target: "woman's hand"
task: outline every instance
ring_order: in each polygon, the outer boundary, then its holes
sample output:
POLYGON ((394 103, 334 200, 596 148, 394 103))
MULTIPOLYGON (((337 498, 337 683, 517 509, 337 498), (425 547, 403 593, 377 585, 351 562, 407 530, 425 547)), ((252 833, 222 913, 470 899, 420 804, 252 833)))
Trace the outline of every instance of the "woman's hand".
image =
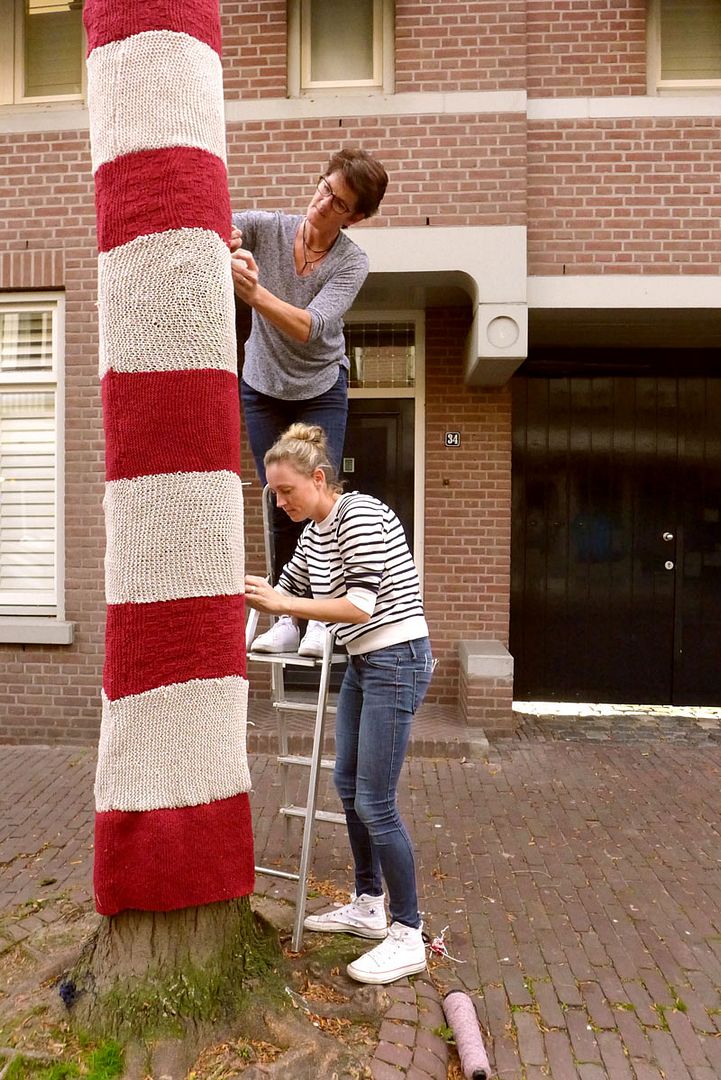
POLYGON ((258 267, 251 252, 240 247, 233 251, 231 259, 231 268, 234 290, 237 296, 252 306, 254 296, 258 289, 258 280, 259 272, 258 267))
POLYGON ((266 613, 276 615, 287 614, 289 597, 276 591, 265 578, 249 575, 245 576, 245 596, 247 605, 256 610, 266 613))
POLYGON ((230 248, 231 254, 241 247, 242 247, 242 232, 237 227, 233 225, 231 231, 230 248))

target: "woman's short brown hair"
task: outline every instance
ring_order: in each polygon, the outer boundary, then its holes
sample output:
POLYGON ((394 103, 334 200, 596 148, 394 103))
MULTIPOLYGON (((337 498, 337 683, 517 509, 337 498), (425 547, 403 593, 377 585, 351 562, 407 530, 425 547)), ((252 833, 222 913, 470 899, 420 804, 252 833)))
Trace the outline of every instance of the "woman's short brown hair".
POLYGON ((343 148, 332 156, 323 175, 327 176, 339 171, 357 196, 356 212, 367 218, 376 213, 385 193, 388 181, 388 176, 383 165, 369 153, 361 149, 343 148))

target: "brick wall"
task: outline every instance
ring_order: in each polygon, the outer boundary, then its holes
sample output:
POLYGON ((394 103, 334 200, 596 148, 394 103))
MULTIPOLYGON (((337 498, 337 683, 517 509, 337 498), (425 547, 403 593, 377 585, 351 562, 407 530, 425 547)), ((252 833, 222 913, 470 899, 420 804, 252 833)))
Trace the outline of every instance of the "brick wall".
POLYGON ((286 0, 234 0, 222 0, 220 5, 223 42, 224 94, 229 100, 287 96, 287 65, 286 0))
POLYGON ((0 645, 0 730, 5 741, 88 742, 96 738, 99 715, 99 691, 103 652, 104 603, 103 592, 104 530, 101 507, 103 491, 103 450, 97 350, 95 221, 87 133, 69 132, 48 136, 36 134, 0 137, 0 173, 9 180, 7 197, 2 199, 0 289, 66 289, 65 381, 65 573, 66 617, 78 624, 74 644, 61 647, 0 645))
POLYGON ((528 94, 533 97, 559 97, 646 94, 646 0, 527 0, 527 34, 528 94))
POLYGON ((470 389, 463 384, 463 346, 469 323, 469 311, 464 308, 429 309, 426 322, 426 454, 425 603, 435 654, 439 659, 429 700, 455 706, 459 693, 458 639, 492 638, 508 644, 510 569, 510 507, 511 401, 508 387, 483 391, 470 389), (444 446, 445 430, 461 431, 461 445, 457 449, 444 446))
POLYGON ((396 0, 395 9, 396 32, 396 92, 466 91, 522 89, 525 84, 526 47, 525 42, 525 0, 515 0, 456 3, 437 2, 419 3, 408 0, 396 0))
POLYGON ((370 118, 354 117, 258 122, 231 125, 227 133, 232 203, 240 209, 249 204, 259 209, 284 207, 293 212, 304 212, 319 172, 339 146, 361 146, 377 154, 389 170, 390 182, 380 215, 362 227, 437 225, 501 225, 525 223, 525 118, 516 115, 448 116, 422 115, 370 118))
POLYGON ((649 118, 587 121, 550 121, 529 124, 528 223, 529 269, 530 274, 643 273, 712 274, 721 273, 721 120, 714 118, 649 118))

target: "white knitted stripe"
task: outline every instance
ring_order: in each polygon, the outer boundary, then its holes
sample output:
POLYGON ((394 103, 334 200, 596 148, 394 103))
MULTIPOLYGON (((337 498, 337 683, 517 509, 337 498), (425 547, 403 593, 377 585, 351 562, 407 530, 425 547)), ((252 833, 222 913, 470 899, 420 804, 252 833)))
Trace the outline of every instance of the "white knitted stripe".
POLYGON ((129 153, 175 146, 188 146, 205 150, 225 161, 226 153, 221 60, 217 53, 206 44, 185 33, 160 30, 139 33, 94 49, 87 60, 92 168, 94 172, 104 163, 129 153))
POLYGON ((109 604, 158 602, 196 596, 236 595, 243 592, 244 545, 242 488, 239 476, 229 471, 175 473, 117 480, 107 483, 104 501, 107 542, 105 562, 106 580, 106 599, 109 604))
POLYGON ((119 372, 141 372, 213 368, 236 372, 235 313, 229 249, 220 236, 211 230, 184 228, 138 237, 99 256, 100 358, 100 378, 111 368, 119 372))
POLYGON ((111 701, 104 695, 95 787, 96 809, 100 812, 111 810, 136 811, 193 806, 231 797, 249 790, 251 785, 246 752, 247 680, 238 675, 214 679, 196 679, 111 701))

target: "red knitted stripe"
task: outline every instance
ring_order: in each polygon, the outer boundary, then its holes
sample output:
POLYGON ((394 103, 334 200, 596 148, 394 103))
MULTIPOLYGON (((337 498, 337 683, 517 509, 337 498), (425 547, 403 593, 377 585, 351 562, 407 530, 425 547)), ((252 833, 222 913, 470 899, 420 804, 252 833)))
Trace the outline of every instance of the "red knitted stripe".
POLYGON ((112 700, 144 692, 159 686, 185 682, 191 679, 214 678, 245 674, 244 598, 240 595, 196 597, 145 604, 117 604, 108 606, 106 625, 106 655, 103 684, 106 695, 112 700))
POLYGON ((218 0, 145 0, 142 4, 125 0, 94 0, 84 7, 84 20, 88 41, 88 54, 95 48, 145 31, 166 30, 185 33, 207 44, 221 55, 221 37, 218 0))
POLYGON ((226 900, 250 894, 254 887, 254 856, 250 806, 247 792, 234 797, 192 807, 136 812, 111 811, 95 814, 95 855, 94 876, 96 910, 103 915, 110 916, 127 909, 166 911, 226 900))
POLYGON ((167 473, 225 470, 240 474, 240 418, 237 375, 218 369, 120 373, 110 370, 101 381, 106 443, 106 480, 112 480, 167 473))
POLYGON ((109 251, 140 236, 182 228, 203 228, 217 232, 227 244, 230 240, 231 212, 226 169, 221 159, 201 149, 183 146, 142 151, 124 155, 100 166, 95 174, 95 190, 99 251, 109 251))
POLYGON ((244 597, 240 595, 195 597, 144 604, 116 604, 108 606, 106 624, 106 654, 103 677, 103 687, 108 698, 114 700, 156 688, 195 679, 220 678, 246 674, 244 597))

